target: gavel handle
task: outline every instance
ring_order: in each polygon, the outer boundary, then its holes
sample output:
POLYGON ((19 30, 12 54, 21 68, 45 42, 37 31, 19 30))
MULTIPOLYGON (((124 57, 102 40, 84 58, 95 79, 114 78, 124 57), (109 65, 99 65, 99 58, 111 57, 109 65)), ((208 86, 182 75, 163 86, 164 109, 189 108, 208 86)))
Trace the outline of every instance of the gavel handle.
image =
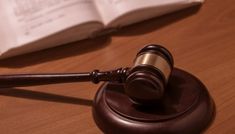
POLYGON ((120 68, 118 69, 109 71, 101 72, 99 70, 95 70, 91 72, 81 73, 66 73, 38 74, 25 74, 5 75, 0 75, 0 88, 13 87, 23 87, 28 86, 43 85, 52 84, 63 83, 82 82, 86 82, 90 81, 96 84, 97 83, 99 83, 101 81, 113 81, 124 82, 126 78, 128 72, 128 68, 120 68))

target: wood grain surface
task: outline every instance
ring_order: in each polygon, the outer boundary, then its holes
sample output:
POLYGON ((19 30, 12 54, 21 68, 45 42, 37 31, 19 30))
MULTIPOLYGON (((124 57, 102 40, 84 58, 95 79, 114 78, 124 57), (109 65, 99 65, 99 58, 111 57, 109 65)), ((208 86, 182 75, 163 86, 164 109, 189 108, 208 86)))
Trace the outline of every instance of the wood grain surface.
MULTIPOLYGON (((194 7, 127 27, 121 29, 117 32, 90 40, 81 41, 50 49, 20 56, 0 61, 0 74, 31 73, 75 72, 88 71, 95 69, 106 70, 121 67, 131 66, 137 51, 147 44, 152 43, 162 44, 172 52, 175 60, 175 66, 191 73, 198 77, 207 87, 216 104, 217 112, 216 118, 210 127, 206 130, 205 134, 235 134, 235 128, 235 48, 235 7, 234 0, 208 0, 200 7, 194 7)), ((62 84, 30 87, 24 88, 0 89, 0 134, 7 134, 97 134, 102 133, 96 126, 92 118, 91 109, 92 101, 97 90, 100 84, 96 85, 88 83, 62 84)))

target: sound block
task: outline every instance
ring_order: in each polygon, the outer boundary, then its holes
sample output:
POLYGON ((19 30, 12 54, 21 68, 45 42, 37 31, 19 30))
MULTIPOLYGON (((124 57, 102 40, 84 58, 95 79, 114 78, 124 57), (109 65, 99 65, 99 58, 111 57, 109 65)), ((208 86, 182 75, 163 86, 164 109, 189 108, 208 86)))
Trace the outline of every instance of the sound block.
POLYGON ((164 97, 154 106, 142 106, 134 104, 132 102, 124 92, 124 85, 119 83, 110 83, 108 82, 103 84, 98 91, 95 97, 93 107, 93 116, 95 121, 97 125, 104 133, 109 134, 197 134, 201 133, 209 126, 213 119, 215 114, 215 109, 213 101, 210 96, 206 88, 197 78, 190 74, 182 70, 178 69, 173 69, 172 74, 168 82, 164 97))

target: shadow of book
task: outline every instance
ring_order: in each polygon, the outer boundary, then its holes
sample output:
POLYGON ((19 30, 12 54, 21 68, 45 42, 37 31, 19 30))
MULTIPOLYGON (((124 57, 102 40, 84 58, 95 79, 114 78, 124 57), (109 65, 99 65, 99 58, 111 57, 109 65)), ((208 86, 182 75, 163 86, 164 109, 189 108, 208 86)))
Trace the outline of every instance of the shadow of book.
POLYGON ((23 67, 31 65, 38 64, 59 59, 66 57, 69 57, 82 54, 87 53, 101 49, 107 45, 108 45, 111 40, 110 41, 110 37, 104 36, 100 37, 99 37, 92 39, 88 39, 59 46, 52 48, 47 49, 35 52, 17 56, 1 60, 0 61, 0 67, 5 67, 14 68, 23 67))

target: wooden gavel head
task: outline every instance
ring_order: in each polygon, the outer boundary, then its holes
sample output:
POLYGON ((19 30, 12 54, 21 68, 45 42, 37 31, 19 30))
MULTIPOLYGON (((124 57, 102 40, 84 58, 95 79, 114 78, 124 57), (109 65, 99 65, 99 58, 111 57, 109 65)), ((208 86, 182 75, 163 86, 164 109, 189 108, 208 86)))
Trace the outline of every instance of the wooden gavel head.
POLYGON ((126 94, 130 97, 133 103, 137 104, 146 105, 150 105, 158 102, 162 97, 169 77, 173 68, 173 58, 170 52, 165 48, 159 45, 148 45, 139 51, 134 62, 134 66, 131 68, 127 76, 125 84, 125 90, 126 94))

